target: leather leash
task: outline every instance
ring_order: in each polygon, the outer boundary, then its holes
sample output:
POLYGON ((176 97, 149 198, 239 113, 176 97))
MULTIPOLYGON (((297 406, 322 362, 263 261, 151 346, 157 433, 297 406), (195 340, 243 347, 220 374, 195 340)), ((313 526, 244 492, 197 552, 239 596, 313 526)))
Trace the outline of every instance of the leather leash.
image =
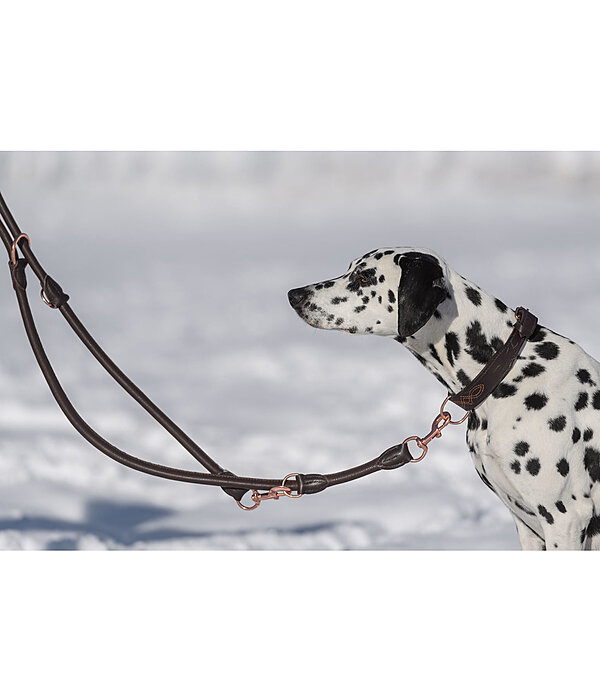
POLYGON ((410 462, 419 462, 425 457, 430 442, 441 435, 445 426, 463 423, 472 410, 483 402, 510 370, 523 345, 534 331, 538 319, 520 306, 515 313, 517 321, 507 342, 492 358, 477 377, 460 392, 445 399, 429 433, 425 437, 412 436, 366 463, 330 474, 289 474, 282 479, 269 479, 238 476, 220 466, 133 383, 101 348, 69 306, 69 297, 55 280, 48 275, 33 253, 29 237, 21 231, 0 193, 0 236, 7 250, 12 282, 26 333, 35 357, 54 398, 71 424, 89 443, 115 461, 135 470, 158 477, 183 482, 219 486, 245 510, 255 510, 263 500, 277 500, 282 496, 293 498, 320 492, 332 486, 348 482, 378 471, 396 469, 410 462), (59 311, 83 344, 113 379, 196 459, 209 473, 184 470, 149 462, 124 452, 106 440, 87 424, 69 400, 49 361, 38 333, 28 300, 26 269, 28 264, 41 284, 41 297, 46 305, 59 311), (454 421, 445 407, 449 400, 467 411, 460 420, 454 421), (407 445, 414 440, 423 453, 414 459, 407 445), (249 489, 253 505, 247 506, 240 502, 249 489))

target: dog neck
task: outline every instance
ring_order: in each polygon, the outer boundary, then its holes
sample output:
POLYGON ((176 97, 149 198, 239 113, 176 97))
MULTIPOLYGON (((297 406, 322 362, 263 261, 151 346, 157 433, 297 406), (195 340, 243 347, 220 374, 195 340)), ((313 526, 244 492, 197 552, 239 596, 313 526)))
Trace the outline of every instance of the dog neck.
POLYGON ((485 292, 453 271, 449 271, 446 280, 449 297, 439 305, 436 311, 426 324, 413 335, 407 338, 395 338, 401 343, 452 393, 458 392, 474 378, 495 353, 508 339, 515 321, 514 312, 499 300, 485 292))

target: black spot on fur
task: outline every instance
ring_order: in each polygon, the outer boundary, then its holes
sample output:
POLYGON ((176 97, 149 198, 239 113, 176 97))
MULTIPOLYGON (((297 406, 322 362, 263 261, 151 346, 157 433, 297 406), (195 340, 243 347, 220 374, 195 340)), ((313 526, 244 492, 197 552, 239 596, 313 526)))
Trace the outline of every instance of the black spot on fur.
POLYGON ((550 525, 554 523, 554 519, 553 517, 544 506, 540 505, 538 505, 538 511, 542 517, 544 517, 548 523, 550 525))
POLYGON ((492 392, 492 396, 499 399, 508 397, 512 396, 516 393, 517 389, 514 385, 506 383, 502 383, 492 392))
POLYGON ((577 412, 587 407, 588 401, 588 396, 587 392, 580 392, 574 407, 577 412))
POLYGON ((536 351, 539 356, 545 359, 550 360, 555 359, 559 354, 559 347, 554 343, 549 341, 543 343, 536 347, 536 351))
POLYGON ((536 392, 526 397, 524 402, 526 406, 529 410, 541 410, 546 404, 548 400, 547 395, 536 392))
POLYGON ((528 460, 526 464, 526 469, 530 474, 534 476, 538 474, 541 466, 539 461, 536 457, 528 460))
POLYGON ((366 307, 365 305, 361 305, 354 308, 354 312, 356 313, 360 313, 366 309, 366 307))
POLYGON ((545 332, 538 324, 535 329, 533 334, 531 335, 529 341, 535 343, 540 342, 546 337, 546 333, 545 332))
POLYGON ((519 474, 521 470, 520 463, 517 459, 510 464, 510 466, 514 473, 519 474))
POLYGON ((391 290, 392 289, 388 290, 388 299, 391 304, 395 303, 396 299, 396 298, 393 291, 391 290))
POLYGON ((577 427, 573 429, 572 436, 572 442, 575 444, 580 440, 581 436, 581 431, 577 427))
POLYGON ((537 363, 533 362, 529 364, 522 370, 523 376, 528 377, 534 377, 540 374, 545 371, 545 367, 537 363))
POLYGON ((378 279, 379 283, 383 283, 385 281, 385 277, 384 275, 380 275, 378 279))
POLYGON ((577 377, 582 384, 589 384, 590 386, 594 386, 597 384, 591 378, 589 371, 585 369, 580 369, 576 374, 577 377))
POLYGON ((600 534, 600 515, 594 515, 590 520, 587 527, 586 531, 585 531, 588 537, 593 537, 600 534))
POLYGON ((431 354, 433 358, 437 363, 441 365, 443 364, 441 358, 440 358, 434 345, 433 344, 429 344, 429 349, 431 354))
POLYGON ((502 345, 502 341, 498 338, 499 345, 494 348, 495 338, 489 343, 482 332, 481 325, 478 321, 474 321, 467 329, 466 334, 466 341, 469 348, 465 351, 477 362, 481 364, 486 364, 494 354, 497 349, 502 345))
POLYGON ((323 283, 323 288, 330 288, 336 284, 332 281, 328 281, 323 283))
POLYGON ((331 303, 335 305, 337 305, 339 304, 347 301, 348 297, 341 297, 337 296, 333 298, 332 297, 331 303))
POLYGON ((460 351, 458 336, 452 332, 448 332, 445 337, 445 347, 448 360, 451 366, 453 367, 456 359, 458 358, 460 351))
POLYGON ((508 308, 506 304, 505 304, 500 300, 499 299, 495 299, 495 304, 498 309, 502 312, 506 312, 508 308))
POLYGON ((480 423, 481 423, 479 418, 476 414, 475 411, 472 411, 469 416, 468 421, 468 429, 471 430, 476 430, 480 427, 480 423))
POLYGON ((457 377, 458 379, 461 383, 463 387, 470 383, 470 379, 466 373, 461 369, 457 371, 457 377))
POLYGON ((528 443, 524 441, 520 441, 515 445, 514 450, 515 454, 519 455, 517 456, 522 456, 526 455, 529 450, 529 446, 530 447, 528 443))
POLYGON ((593 482, 597 482, 600 481, 600 452, 592 447, 587 447, 585 451, 584 460, 585 469, 588 471, 589 475, 593 482))
POLYGON ((432 372, 434 377, 450 392, 450 388, 446 381, 444 380, 440 374, 436 372, 432 372))
POLYGON ((548 424, 551 430, 557 432, 561 432, 566 426, 566 416, 562 415, 555 418, 548 420, 548 424))
POLYGON ((588 428, 584 431, 583 436, 583 440, 584 442, 588 442, 592 439, 593 435, 594 434, 592 429, 588 428))
POLYGON ((476 306, 481 306, 481 295, 478 291, 471 287, 466 286, 466 294, 469 300, 476 306))
POLYGON ((488 424, 488 423, 487 419, 482 419, 481 428, 483 430, 487 430, 488 424))
POLYGON ((600 410, 600 391, 598 391, 594 393, 594 394, 592 402, 593 408, 597 410, 600 410))
POLYGON ((563 502, 561 501, 557 501, 555 504, 555 505, 557 509, 560 513, 567 513, 566 508, 563 502))

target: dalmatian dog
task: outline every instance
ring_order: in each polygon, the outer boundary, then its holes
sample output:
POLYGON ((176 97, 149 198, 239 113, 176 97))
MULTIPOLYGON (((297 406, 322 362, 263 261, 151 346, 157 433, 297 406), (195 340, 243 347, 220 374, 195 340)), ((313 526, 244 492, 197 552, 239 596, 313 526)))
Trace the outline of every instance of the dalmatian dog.
MULTIPOLYGON (((505 378, 490 397, 468 416, 467 444, 479 476, 511 511, 523 550, 600 549, 600 364, 575 343, 539 324, 505 378)), ((316 328, 342 330, 352 334, 372 334, 391 337, 406 347, 452 394, 458 392, 470 382, 508 338, 515 321, 514 310, 450 268, 443 259, 429 249, 385 248, 372 251, 353 261, 345 275, 289 291, 289 301, 302 320, 316 328)))

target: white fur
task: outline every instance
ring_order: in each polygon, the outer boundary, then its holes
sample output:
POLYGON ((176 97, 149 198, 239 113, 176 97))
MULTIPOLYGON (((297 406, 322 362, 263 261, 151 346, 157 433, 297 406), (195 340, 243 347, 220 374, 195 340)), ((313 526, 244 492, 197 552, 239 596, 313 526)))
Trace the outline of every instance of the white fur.
MULTIPOLYGON (((573 342, 541 326, 525 347, 496 394, 488 398, 470 417, 467 440, 477 472, 512 512, 523 549, 565 549, 600 548, 600 372, 600 364, 573 342)), ((406 253, 422 253, 434 257, 441 269, 441 283, 449 294, 426 323, 411 336, 400 341, 454 393, 480 372, 484 364, 473 338, 483 339, 483 352, 507 340, 514 321, 513 311, 447 266, 434 252, 420 248, 382 248, 352 262, 347 272, 340 277, 303 288, 309 296, 297 313, 308 323, 319 328, 396 337, 403 310, 397 303, 402 270, 399 262, 406 253)))

